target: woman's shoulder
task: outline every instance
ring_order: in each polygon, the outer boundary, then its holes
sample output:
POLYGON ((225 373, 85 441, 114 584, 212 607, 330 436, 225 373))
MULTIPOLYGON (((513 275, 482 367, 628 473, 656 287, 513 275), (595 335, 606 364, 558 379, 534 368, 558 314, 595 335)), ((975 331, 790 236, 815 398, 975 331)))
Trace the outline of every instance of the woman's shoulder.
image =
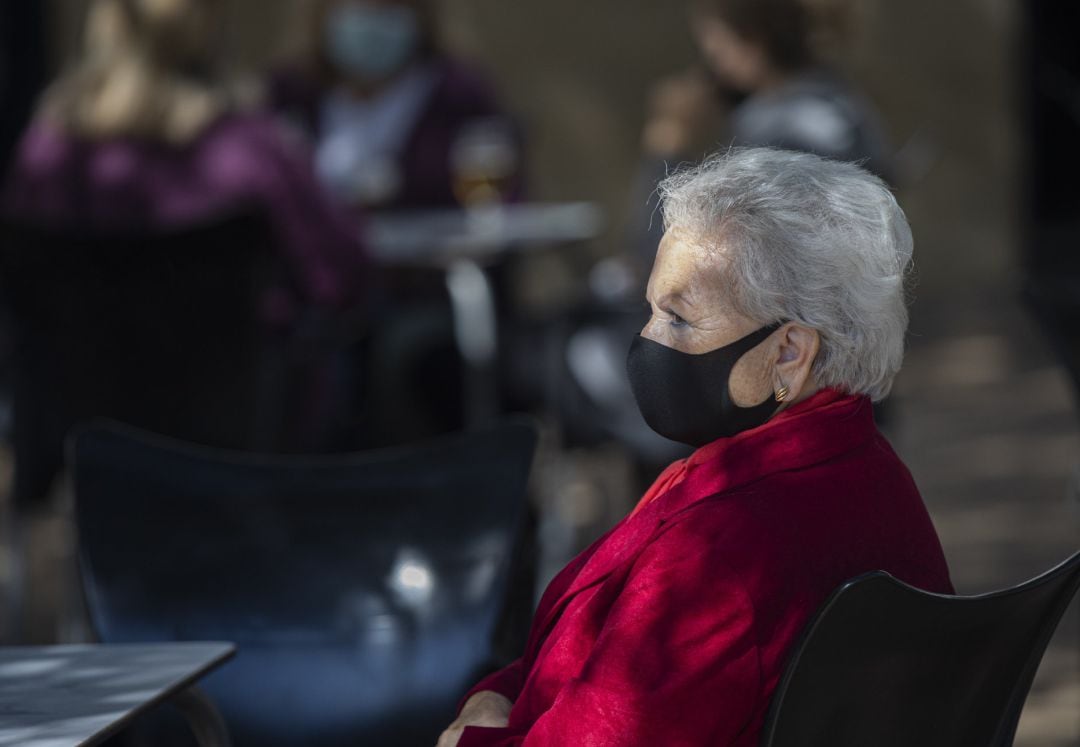
POLYGON ((917 487, 908 469, 876 428, 869 438, 829 458, 762 473, 728 488, 708 482, 688 488, 696 493, 666 519, 663 525, 669 530, 677 528, 687 539, 718 540, 727 547, 766 545, 778 538, 789 534, 792 541, 808 540, 804 533, 812 529, 821 535, 857 531, 860 525, 890 518, 898 522, 912 514, 923 515, 925 508, 917 487))
POLYGON ((698 501, 684 508, 662 522, 649 541, 653 555, 673 554, 680 557, 689 566, 699 566, 703 572, 711 573, 710 569, 730 568, 731 545, 724 538, 733 531, 745 533, 747 528, 738 515, 739 511, 735 505, 718 495, 698 501))
POLYGON ((62 128, 44 116, 39 115, 32 120, 20 139, 15 156, 13 167, 17 172, 29 173, 50 172, 69 160, 78 147, 77 139, 70 135, 62 128))
POLYGON ((309 154, 306 144, 300 136, 293 134, 281 119, 269 112, 257 109, 235 111, 224 115, 206 130, 195 146, 203 161, 214 166, 225 165, 230 167, 269 173, 280 169, 281 164, 307 158, 309 154))
POLYGON ((846 579, 870 570, 885 569, 912 583, 937 588, 945 566, 937 534, 912 475, 884 438, 879 435, 837 458, 803 468, 773 472, 753 482, 699 500, 674 517, 682 543, 714 543, 715 554, 760 591, 772 589, 775 580, 796 578, 826 593, 846 579))
POLYGON ((819 69, 797 76, 776 90, 752 96, 732 113, 733 136, 740 143, 748 145, 771 145, 807 151, 844 160, 868 160, 881 168, 885 155, 885 138, 873 106, 840 74, 827 69, 819 69))

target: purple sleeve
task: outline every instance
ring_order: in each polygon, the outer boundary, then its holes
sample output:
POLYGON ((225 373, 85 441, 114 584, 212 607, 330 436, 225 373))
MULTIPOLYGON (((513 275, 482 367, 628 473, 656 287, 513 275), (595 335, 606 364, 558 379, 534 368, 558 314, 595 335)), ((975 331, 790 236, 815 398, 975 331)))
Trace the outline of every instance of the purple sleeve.
POLYGON ((361 223, 332 201, 316 179, 308 150, 299 142, 292 142, 271 116, 259 114, 230 115, 212 126, 201 137, 184 148, 164 149, 121 138, 86 144, 41 121, 33 123, 21 141, 3 195, 5 213, 22 218, 67 222, 77 225, 109 225, 123 228, 183 224, 236 205, 253 205, 265 210, 289 275, 292 293, 284 292, 291 305, 296 299, 311 306, 338 309, 359 303, 367 270, 361 223))
POLYGON ((263 203, 280 243, 280 249, 293 271, 297 288, 306 302, 323 307, 339 308, 357 303, 361 298, 367 265, 367 257, 361 237, 363 227, 360 220, 351 216, 331 199, 315 176, 309 153, 297 142, 291 142, 269 117, 249 121, 246 133, 235 133, 244 139, 225 140, 217 144, 214 168, 221 170, 226 178, 237 179, 239 188, 256 192, 254 197, 263 203))
POLYGON ((58 172, 65 169, 70 156, 71 142, 55 129, 40 121, 31 123, 18 144, 5 180, 3 192, 3 209, 6 214, 20 218, 56 214, 62 210, 66 195, 62 189, 70 180, 57 177, 58 172))

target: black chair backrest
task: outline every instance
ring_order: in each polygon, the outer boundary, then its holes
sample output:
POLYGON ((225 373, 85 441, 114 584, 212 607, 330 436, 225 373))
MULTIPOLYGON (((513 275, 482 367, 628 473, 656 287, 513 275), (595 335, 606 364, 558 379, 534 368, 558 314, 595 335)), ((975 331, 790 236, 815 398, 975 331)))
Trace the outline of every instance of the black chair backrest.
POLYGON ((114 418, 192 441, 228 447, 246 447, 255 435, 260 329, 257 318, 260 295, 274 269, 271 229, 261 214, 246 211, 163 233, 109 233, 79 232, 8 221, 0 223, 0 296, 14 329, 14 402, 17 498, 21 503, 41 497, 63 461, 63 437, 73 424, 98 416, 114 418))
POLYGON ((963 597, 932 594, 915 589, 880 571, 847 582, 829 598, 808 626, 776 691, 761 740, 761 747, 1007 747, 1012 744, 1020 713, 1046 646, 1080 583, 1080 553, 1048 573, 1014 588, 981 596, 963 597))
POLYGON ((513 422, 490 429, 447 437, 429 444, 340 456, 292 457, 239 454, 190 446, 115 425, 97 424, 76 431, 71 447, 80 561, 91 620, 103 642, 226 640, 238 643, 238 657, 204 682, 222 709, 238 744, 432 744, 453 716, 456 702, 474 679, 492 666, 492 638, 507 594, 509 561, 526 509, 525 488, 536 437, 532 425, 513 422))

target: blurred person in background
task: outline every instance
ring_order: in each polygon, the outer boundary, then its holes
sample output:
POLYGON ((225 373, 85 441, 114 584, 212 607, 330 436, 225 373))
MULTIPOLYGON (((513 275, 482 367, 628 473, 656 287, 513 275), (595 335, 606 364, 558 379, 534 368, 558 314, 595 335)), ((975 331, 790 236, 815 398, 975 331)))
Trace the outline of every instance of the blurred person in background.
MULTIPOLYGON (((620 372, 621 340, 626 326, 636 321, 636 298, 649 274, 663 230, 653 211, 640 208, 652 204, 658 182, 679 162, 693 162, 717 146, 773 146, 855 163, 888 180, 892 171, 887 139, 872 106, 826 59, 850 31, 853 0, 689 0, 689 18, 703 64, 659 82, 651 93, 642 139, 642 156, 631 192, 632 209, 626 228, 625 253, 599 262, 589 275, 593 299, 622 314, 585 326, 571 335, 570 350, 589 348, 591 355, 573 373, 587 393, 595 390, 605 371, 620 372)), ((611 420, 629 424, 618 437, 634 449, 642 474, 650 474, 672 447, 648 433, 634 409, 628 383, 623 379, 617 387, 605 382, 604 395, 611 420)), ((882 419, 888 409, 881 403, 876 408, 882 419)))
POLYGON ((825 63, 820 39, 843 33, 843 7, 812 0, 693 0, 690 13, 693 31, 703 58, 706 74, 694 70, 661 82, 655 91, 643 141, 647 155, 668 159, 691 155, 691 149, 701 141, 700 128, 707 124, 704 110, 719 103, 729 104, 725 123, 710 136, 732 146, 771 146, 808 152, 838 160, 857 162, 883 178, 890 172, 887 140, 872 105, 834 68, 825 63))
POLYGON ((515 129, 498 104, 492 88, 480 73, 452 56, 439 44, 434 0, 310 0, 307 48, 303 58, 272 76, 268 93, 271 106, 307 135, 316 147, 318 175, 344 203, 375 209, 438 208, 514 199, 520 190, 520 149, 515 129))
MULTIPOLYGON (((520 146, 517 130, 498 104, 494 91, 482 74, 454 56, 440 43, 435 0, 310 0, 303 4, 305 38, 301 55, 270 75, 266 92, 269 106, 313 145, 319 179, 342 204, 375 216, 392 212, 466 208, 512 201, 520 196, 520 146)), ((455 339, 444 271, 437 265, 395 264, 391 256, 383 266, 383 296, 375 307, 371 334, 355 367, 366 376, 365 402, 354 421, 367 423, 357 437, 366 447, 402 443, 461 428, 464 421, 462 363, 455 339)), ((432 235, 435 244, 444 237, 432 235)))
MULTIPOLYGON (((701 153, 722 144, 728 146, 770 146, 806 152, 843 161, 856 162, 888 181, 893 173, 887 136, 872 105, 827 59, 827 50, 848 35, 853 9, 849 0, 690 0, 690 21, 704 64, 661 81, 652 91, 642 142, 644 156, 635 201, 643 203, 670 166, 683 160, 696 161, 701 153)), ((641 273, 647 272, 660 232, 655 221, 633 229, 640 238, 634 242, 642 255, 635 263, 641 273)))
POLYGON ((20 220, 41 222, 69 229, 141 232, 176 228, 251 207, 261 209, 270 222, 290 278, 263 310, 270 322, 289 323, 305 308, 342 309, 357 300, 366 263, 356 221, 335 208, 314 176, 309 153, 287 137, 275 117, 246 107, 242 93, 227 84, 217 68, 222 0, 94 0, 87 16, 84 52, 74 66, 47 90, 21 142, 7 180, 3 209, 20 220))
POLYGON ((940 542, 911 475, 874 424, 871 402, 885 397, 902 362, 908 318, 904 289, 914 246, 906 218, 884 182, 857 166, 775 148, 736 149, 669 177, 660 187, 665 230, 646 292, 652 316, 631 343, 626 365, 636 401, 647 423, 660 434, 697 449, 662 473, 629 516, 567 566, 546 589, 522 658, 476 684, 438 747, 533 745, 708 745, 754 747, 789 653, 810 616, 840 583, 880 568, 921 589, 948 594, 953 590, 940 542))

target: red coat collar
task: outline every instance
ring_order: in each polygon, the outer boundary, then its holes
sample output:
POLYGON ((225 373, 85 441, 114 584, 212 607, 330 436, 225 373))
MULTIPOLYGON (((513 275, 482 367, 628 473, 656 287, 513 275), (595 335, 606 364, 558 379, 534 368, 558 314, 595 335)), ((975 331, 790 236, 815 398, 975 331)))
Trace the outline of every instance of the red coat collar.
POLYGON ((830 389, 826 389, 782 412, 760 427, 705 445, 687 459, 687 477, 674 489, 656 499, 665 518, 701 499, 736 488, 771 474, 804 468, 832 459, 853 449, 870 439, 876 433, 871 402, 867 397, 849 395, 830 389))
POLYGON ((701 500, 745 485, 771 474, 804 468, 827 461, 854 449, 872 438, 876 432, 870 400, 866 397, 847 395, 831 390, 823 390, 807 400, 782 412, 760 427, 706 445, 689 457, 685 479, 623 521, 580 556, 566 570, 568 585, 553 583, 540 608, 545 623, 538 629, 543 637, 569 598, 578 592, 600 581, 636 553, 664 521, 701 500))

